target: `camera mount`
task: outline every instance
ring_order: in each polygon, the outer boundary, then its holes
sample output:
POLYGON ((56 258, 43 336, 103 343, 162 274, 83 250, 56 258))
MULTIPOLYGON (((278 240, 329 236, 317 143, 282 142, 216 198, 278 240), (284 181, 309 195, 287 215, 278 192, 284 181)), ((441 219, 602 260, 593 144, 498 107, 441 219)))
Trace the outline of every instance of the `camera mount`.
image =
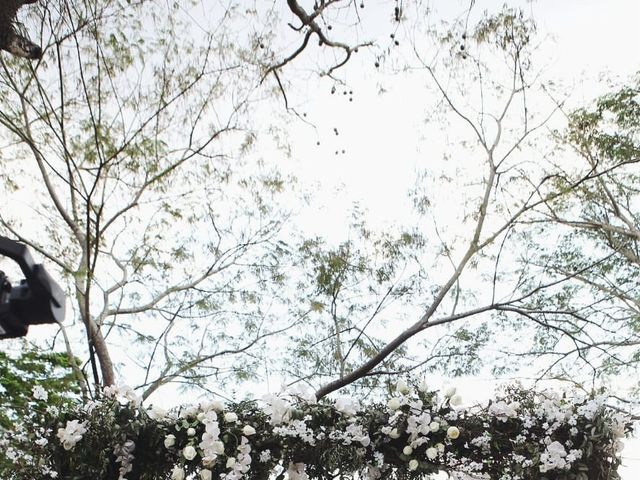
POLYGON ((0 339, 21 337, 26 335, 30 324, 60 323, 64 319, 65 311, 65 295, 61 288, 50 276, 42 264, 35 264, 26 246, 10 239, 0 236, 0 254, 14 260, 19 266, 25 278, 20 281, 18 285, 12 286, 4 272, 0 271, 0 339))

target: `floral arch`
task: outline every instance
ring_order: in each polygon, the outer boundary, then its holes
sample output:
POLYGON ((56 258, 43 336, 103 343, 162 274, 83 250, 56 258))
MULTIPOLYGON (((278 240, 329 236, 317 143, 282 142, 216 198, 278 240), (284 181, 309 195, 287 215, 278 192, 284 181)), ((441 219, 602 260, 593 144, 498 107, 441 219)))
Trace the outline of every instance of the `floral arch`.
POLYGON ((618 479, 620 440, 631 428, 628 418, 604 405, 604 397, 572 397, 547 392, 539 394, 513 386, 487 405, 465 408, 453 389, 443 395, 400 381, 388 402, 361 406, 351 398, 316 401, 295 396, 266 396, 261 402, 247 401, 226 405, 216 401, 171 412, 152 407, 144 408, 131 388, 109 386, 100 400, 60 410, 47 404, 47 393, 36 386, 30 415, 15 431, 5 432, 1 441, 12 470, 9 479, 202 480, 256 480, 260 479, 293 480, 350 478, 375 479, 420 479, 442 470, 459 479, 534 480, 601 480, 618 479))

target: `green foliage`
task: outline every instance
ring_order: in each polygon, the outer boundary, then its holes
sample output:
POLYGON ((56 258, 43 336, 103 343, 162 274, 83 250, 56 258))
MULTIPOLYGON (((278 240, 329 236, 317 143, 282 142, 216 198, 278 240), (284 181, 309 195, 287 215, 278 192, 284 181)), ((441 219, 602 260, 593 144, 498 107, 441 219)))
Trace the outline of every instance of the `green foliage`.
POLYGON ((493 16, 488 16, 480 21, 473 32, 473 38, 479 43, 485 42, 493 44, 501 50, 517 54, 521 49, 529 43, 536 30, 535 25, 531 20, 527 18, 522 10, 510 9, 505 6, 503 10, 500 14, 493 16))
MULTIPOLYGON (((304 361, 290 361, 286 367, 287 376, 305 377, 313 370, 314 376, 330 378, 347 374, 363 362, 375 357, 385 343, 381 338, 391 318, 410 314, 401 307, 409 309, 414 299, 420 296, 422 285, 421 270, 414 260, 422 254, 426 241, 417 231, 403 231, 375 234, 366 228, 356 214, 349 236, 349 240, 333 245, 320 238, 306 239, 299 248, 300 281, 298 287, 299 304, 310 307, 305 320, 310 327, 290 338, 294 350, 287 354, 304 361), (325 332, 319 338, 318 332, 325 332)), ((403 368, 400 363, 406 358, 406 348, 401 345, 383 365, 390 370, 403 368)), ((359 379, 358 385, 366 389, 384 385, 384 381, 372 376, 359 379)))
POLYGON ((566 137, 568 143, 576 146, 589 162, 601 162, 609 168, 630 163, 637 163, 640 155, 640 74, 628 85, 622 86, 619 90, 605 95, 597 99, 593 108, 583 108, 571 113, 569 127, 566 137))
POLYGON ((17 357, 0 350, 0 386, 2 390, 2 400, 0 412, 0 428, 9 429, 13 423, 23 418, 34 404, 33 388, 39 386, 47 390, 51 404, 63 404, 67 401, 72 401, 73 397, 81 394, 77 379, 73 375, 68 355, 65 353, 47 352, 29 348, 20 352, 17 357))
MULTIPOLYGON (((640 161, 640 76, 636 76, 625 85, 596 99, 592 104, 571 113, 566 133, 559 137, 559 173, 552 183, 551 198, 536 215, 537 228, 531 232, 530 243, 532 258, 526 260, 523 285, 534 292, 527 300, 527 310, 539 322, 535 336, 539 352, 564 351, 563 358, 584 361, 592 375, 604 382, 624 371, 629 374, 630 383, 637 382, 638 348, 638 318, 640 314, 640 282, 637 273, 640 266, 640 197, 638 165, 640 161), (557 283, 552 288, 536 290, 542 277, 557 283), (568 336, 574 344, 573 349, 562 342, 568 336), (599 346, 597 339, 607 338, 606 348, 599 346)), ((556 374, 572 378, 563 361, 556 363, 556 374)))

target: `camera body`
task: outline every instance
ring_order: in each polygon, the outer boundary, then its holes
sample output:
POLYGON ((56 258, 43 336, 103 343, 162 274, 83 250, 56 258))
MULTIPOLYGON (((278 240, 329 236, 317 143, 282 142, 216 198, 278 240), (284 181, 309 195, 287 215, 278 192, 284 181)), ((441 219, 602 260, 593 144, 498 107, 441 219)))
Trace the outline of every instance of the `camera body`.
POLYGON ((4 237, 0 236, 0 254, 10 258, 18 263, 25 277, 18 285, 13 286, 4 273, 0 270, 0 339, 20 337, 27 334, 29 325, 52 323, 59 323, 64 319, 65 311, 65 295, 61 288, 50 276, 46 271, 43 265, 35 264, 27 248, 22 244, 4 237))

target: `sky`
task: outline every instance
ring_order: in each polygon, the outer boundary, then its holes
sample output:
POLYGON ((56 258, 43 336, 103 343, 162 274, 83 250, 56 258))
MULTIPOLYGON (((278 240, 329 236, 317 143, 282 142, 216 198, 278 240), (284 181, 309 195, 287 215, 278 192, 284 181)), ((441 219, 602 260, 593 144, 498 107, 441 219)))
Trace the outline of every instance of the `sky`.
MULTIPOLYGON (((323 80, 311 84, 299 95, 305 99, 299 107, 316 126, 315 130, 302 123, 296 125, 293 135, 293 156, 299 163, 295 172, 302 180, 311 183, 318 181, 323 186, 319 201, 324 207, 320 215, 308 215, 319 230, 326 232, 335 229, 335 219, 352 198, 374 213, 372 221, 396 223, 408 206, 406 192, 413 186, 416 171, 429 161, 438 161, 447 147, 438 128, 425 125, 425 105, 432 100, 422 87, 424 80, 416 77, 398 79, 397 75, 377 77, 368 57, 357 66, 351 69, 343 77, 354 92, 352 104, 346 105, 347 100, 338 87, 337 95, 330 94, 331 84, 323 80), (377 92, 382 85, 387 92, 381 95, 377 92), (334 136, 333 127, 338 129, 340 135, 334 136)), ((632 75, 640 64, 640 2, 617 0, 605 3, 591 0, 541 0, 533 2, 506 2, 510 6, 521 6, 531 13, 546 40, 540 47, 539 56, 546 61, 545 75, 563 83, 567 91, 572 91, 568 104, 578 106, 584 104, 606 90, 600 79, 601 75, 624 79, 632 75)), ((431 2, 438 13, 446 3, 443 15, 454 16, 465 10, 466 2, 431 2)), ((477 9, 500 7, 504 2, 477 2, 477 9)), ((459 132, 447 132, 453 137, 459 132)))

